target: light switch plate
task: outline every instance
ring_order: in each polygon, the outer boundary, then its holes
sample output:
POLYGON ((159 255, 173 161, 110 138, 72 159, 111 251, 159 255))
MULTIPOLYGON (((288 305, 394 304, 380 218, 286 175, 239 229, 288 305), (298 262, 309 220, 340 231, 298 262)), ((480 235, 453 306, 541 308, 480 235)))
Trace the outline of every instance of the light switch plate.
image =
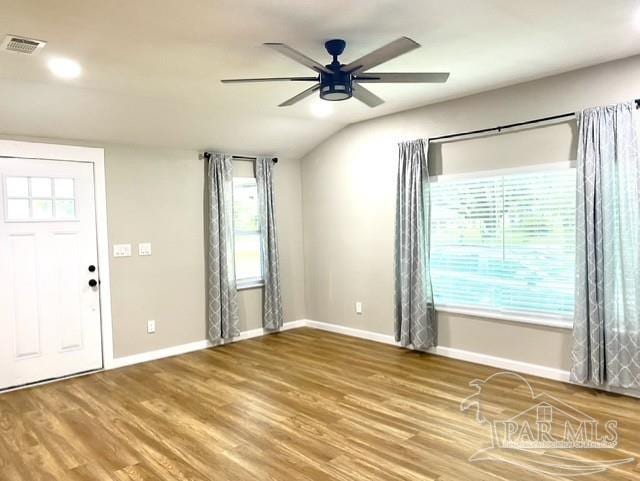
POLYGON ((356 302, 355 304, 355 308, 356 314, 362 314, 362 303, 360 302, 356 302))
POLYGON ((141 256, 150 256, 152 252, 151 247, 151 243, 140 243, 138 246, 138 255, 141 256))
POLYGON ((114 244, 113 247, 113 257, 127 257, 131 256, 131 244, 114 244))
POLYGON ((154 320, 148 320, 147 323, 147 330, 148 334, 152 334, 156 332, 156 321, 154 320))

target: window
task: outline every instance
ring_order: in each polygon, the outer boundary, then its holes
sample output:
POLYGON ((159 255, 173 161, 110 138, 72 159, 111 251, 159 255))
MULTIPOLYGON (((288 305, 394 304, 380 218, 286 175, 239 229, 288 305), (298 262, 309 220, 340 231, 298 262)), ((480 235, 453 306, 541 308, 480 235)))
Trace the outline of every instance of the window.
POLYGON ((245 287, 262 283, 263 279, 262 270, 259 214, 257 188, 256 179, 251 177, 233 177, 233 206, 235 241, 235 262, 237 283, 238 287, 245 287))
POLYGON ((431 184, 431 273, 436 307, 457 307, 509 314, 572 318, 574 299, 575 219, 575 169, 552 170, 541 172, 525 173, 457 180, 439 179, 431 184))
POLYGON ((5 180, 6 204, 6 220, 11 221, 67 221, 76 219, 76 212, 74 188, 74 180, 70 178, 24 177, 7 176, 5 180))

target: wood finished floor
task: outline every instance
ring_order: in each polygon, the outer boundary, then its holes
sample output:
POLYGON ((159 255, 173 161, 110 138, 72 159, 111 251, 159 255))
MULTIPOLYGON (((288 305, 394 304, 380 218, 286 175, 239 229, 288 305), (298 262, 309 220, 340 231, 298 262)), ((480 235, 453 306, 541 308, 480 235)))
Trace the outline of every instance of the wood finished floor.
MULTIPOLYGON (((498 370, 306 328, 180 356, 0 395, 0 481, 195 480, 369 481, 432 480, 446 481, 579 479, 584 480, 640 480, 637 461, 600 474, 571 478, 533 473, 505 463, 488 462, 470 463, 467 459, 477 450, 490 445, 490 430, 476 422, 474 412, 460 412, 460 402, 475 391, 467 383, 476 378, 483 379, 498 370)), ((619 419, 620 445, 616 455, 640 458, 640 400, 529 377, 535 390, 544 391, 599 420, 619 419)), ((483 408, 489 417, 518 413, 532 404, 522 384, 505 379, 484 394, 483 408)), ((604 459, 610 454, 602 451, 575 450, 575 459, 604 459)))

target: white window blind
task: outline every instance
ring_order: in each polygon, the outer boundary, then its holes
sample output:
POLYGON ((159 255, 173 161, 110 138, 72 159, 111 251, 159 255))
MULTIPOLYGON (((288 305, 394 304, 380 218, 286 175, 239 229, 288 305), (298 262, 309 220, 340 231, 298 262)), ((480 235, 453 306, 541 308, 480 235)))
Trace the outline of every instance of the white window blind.
POLYGON ((502 313, 569 318, 573 317, 574 289, 575 230, 575 168, 542 172, 513 174, 464 180, 439 181, 431 183, 431 273, 436 307, 441 306, 477 309, 502 313))
POLYGON ((235 257, 236 279, 239 287, 250 285, 262 282, 263 278, 261 258, 260 224, 259 218, 257 188, 256 179, 252 177, 233 177, 233 202, 235 257))

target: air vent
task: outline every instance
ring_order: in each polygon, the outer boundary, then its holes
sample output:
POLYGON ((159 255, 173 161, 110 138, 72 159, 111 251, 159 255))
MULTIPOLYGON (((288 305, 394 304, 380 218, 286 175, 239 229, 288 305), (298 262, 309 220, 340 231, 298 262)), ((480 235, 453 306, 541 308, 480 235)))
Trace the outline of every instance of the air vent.
POLYGON ((29 55, 36 55, 45 46, 47 42, 29 38, 12 35, 7 35, 0 46, 0 50, 29 55))

